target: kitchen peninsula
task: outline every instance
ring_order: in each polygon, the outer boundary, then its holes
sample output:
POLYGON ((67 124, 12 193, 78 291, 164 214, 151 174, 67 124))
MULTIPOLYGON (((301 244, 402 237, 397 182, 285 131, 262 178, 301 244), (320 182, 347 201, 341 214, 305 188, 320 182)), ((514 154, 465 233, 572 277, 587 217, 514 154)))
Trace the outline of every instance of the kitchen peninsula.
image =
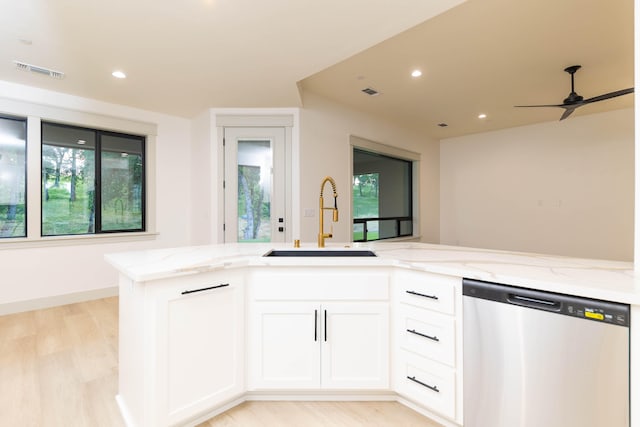
MULTIPOLYGON (((640 326, 635 325, 640 312, 640 278, 631 263, 413 243, 331 244, 319 249, 310 244, 298 249, 276 244, 229 244, 110 254, 105 257, 120 273, 120 373, 118 402, 128 427, 194 425, 247 399, 308 399, 398 400, 447 426, 462 426, 462 277, 631 304, 631 354, 638 348, 640 326), (376 257, 264 257, 272 249, 301 250, 372 250, 376 257)), ((640 407, 638 373, 632 364, 631 408, 640 407)), ((640 427, 640 421, 632 412, 631 427, 640 427)))

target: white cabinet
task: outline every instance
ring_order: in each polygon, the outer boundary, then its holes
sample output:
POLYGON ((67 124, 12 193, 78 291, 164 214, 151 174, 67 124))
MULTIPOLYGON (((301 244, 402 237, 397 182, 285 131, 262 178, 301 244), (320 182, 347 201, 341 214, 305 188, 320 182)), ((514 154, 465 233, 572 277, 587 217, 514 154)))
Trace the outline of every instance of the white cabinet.
POLYGON ((319 306, 315 303, 303 302, 262 302, 251 305, 249 320, 249 389, 272 388, 297 388, 301 389, 318 388, 320 384, 320 332, 318 325, 319 306))
POLYGON ((341 272, 309 269, 305 272, 278 271, 258 272, 252 277, 249 293, 248 355, 249 359, 248 388, 252 390, 273 389, 389 389, 389 281, 387 272, 364 273, 352 268, 341 272))
POLYGON ((321 305, 321 313, 323 317, 321 351, 321 384, 323 388, 334 389, 387 389, 389 382, 388 378, 389 366, 389 326, 388 303, 375 302, 365 303, 327 303, 321 305))
POLYGON ((462 383, 461 282, 460 278, 408 270, 395 270, 394 275, 394 371, 394 388, 402 396, 442 417, 461 423, 462 417, 462 383))
POLYGON ((139 283, 121 282, 121 319, 138 318, 138 323, 120 323, 134 325, 131 330, 121 329, 119 403, 125 408, 131 419, 130 425, 155 427, 180 425, 201 415, 244 392, 244 286, 242 272, 219 272, 139 283))

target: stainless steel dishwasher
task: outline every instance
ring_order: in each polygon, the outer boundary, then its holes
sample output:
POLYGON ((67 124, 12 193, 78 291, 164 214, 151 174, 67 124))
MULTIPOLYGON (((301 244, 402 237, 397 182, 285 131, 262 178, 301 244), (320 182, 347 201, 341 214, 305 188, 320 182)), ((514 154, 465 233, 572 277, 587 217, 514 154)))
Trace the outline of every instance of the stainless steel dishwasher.
POLYGON ((464 392, 463 411, 464 427, 579 427, 590 426, 629 427, 629 305, 620 304, 467 279, 463 279, 463 359, 464 392))

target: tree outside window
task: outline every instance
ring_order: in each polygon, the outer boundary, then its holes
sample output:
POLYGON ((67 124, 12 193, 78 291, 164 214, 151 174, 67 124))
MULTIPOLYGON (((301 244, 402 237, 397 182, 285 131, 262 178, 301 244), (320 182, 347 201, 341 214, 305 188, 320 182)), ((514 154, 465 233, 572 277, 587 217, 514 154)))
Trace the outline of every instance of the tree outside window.
POLYGON ((119 231, 144 231, 144 138, 142 137, 43 122, 42 129, 42 236, 90 234, 119 231))

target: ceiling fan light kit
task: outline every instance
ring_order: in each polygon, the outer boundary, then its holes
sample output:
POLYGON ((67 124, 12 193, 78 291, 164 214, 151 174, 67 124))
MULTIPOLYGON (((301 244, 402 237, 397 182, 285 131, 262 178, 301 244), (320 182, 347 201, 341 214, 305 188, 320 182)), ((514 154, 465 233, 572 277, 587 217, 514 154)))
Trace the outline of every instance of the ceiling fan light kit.
POLYGON ((574 87, 574 74, 582 67, 579 65, 572 65, 563 70, 571 75, 571 93, 564 99, 562 104, 529 105, 518 105, 514 107, 536 108, 537 107, 557 107, 562 108, 565 110, 560 118, 560 122, 570 116, 577 108, 588 104, 605 100, 624 95, 635 92, 633 88, 624 89, 589 98, 585 100, 582 96, 578 95, 574 87))

